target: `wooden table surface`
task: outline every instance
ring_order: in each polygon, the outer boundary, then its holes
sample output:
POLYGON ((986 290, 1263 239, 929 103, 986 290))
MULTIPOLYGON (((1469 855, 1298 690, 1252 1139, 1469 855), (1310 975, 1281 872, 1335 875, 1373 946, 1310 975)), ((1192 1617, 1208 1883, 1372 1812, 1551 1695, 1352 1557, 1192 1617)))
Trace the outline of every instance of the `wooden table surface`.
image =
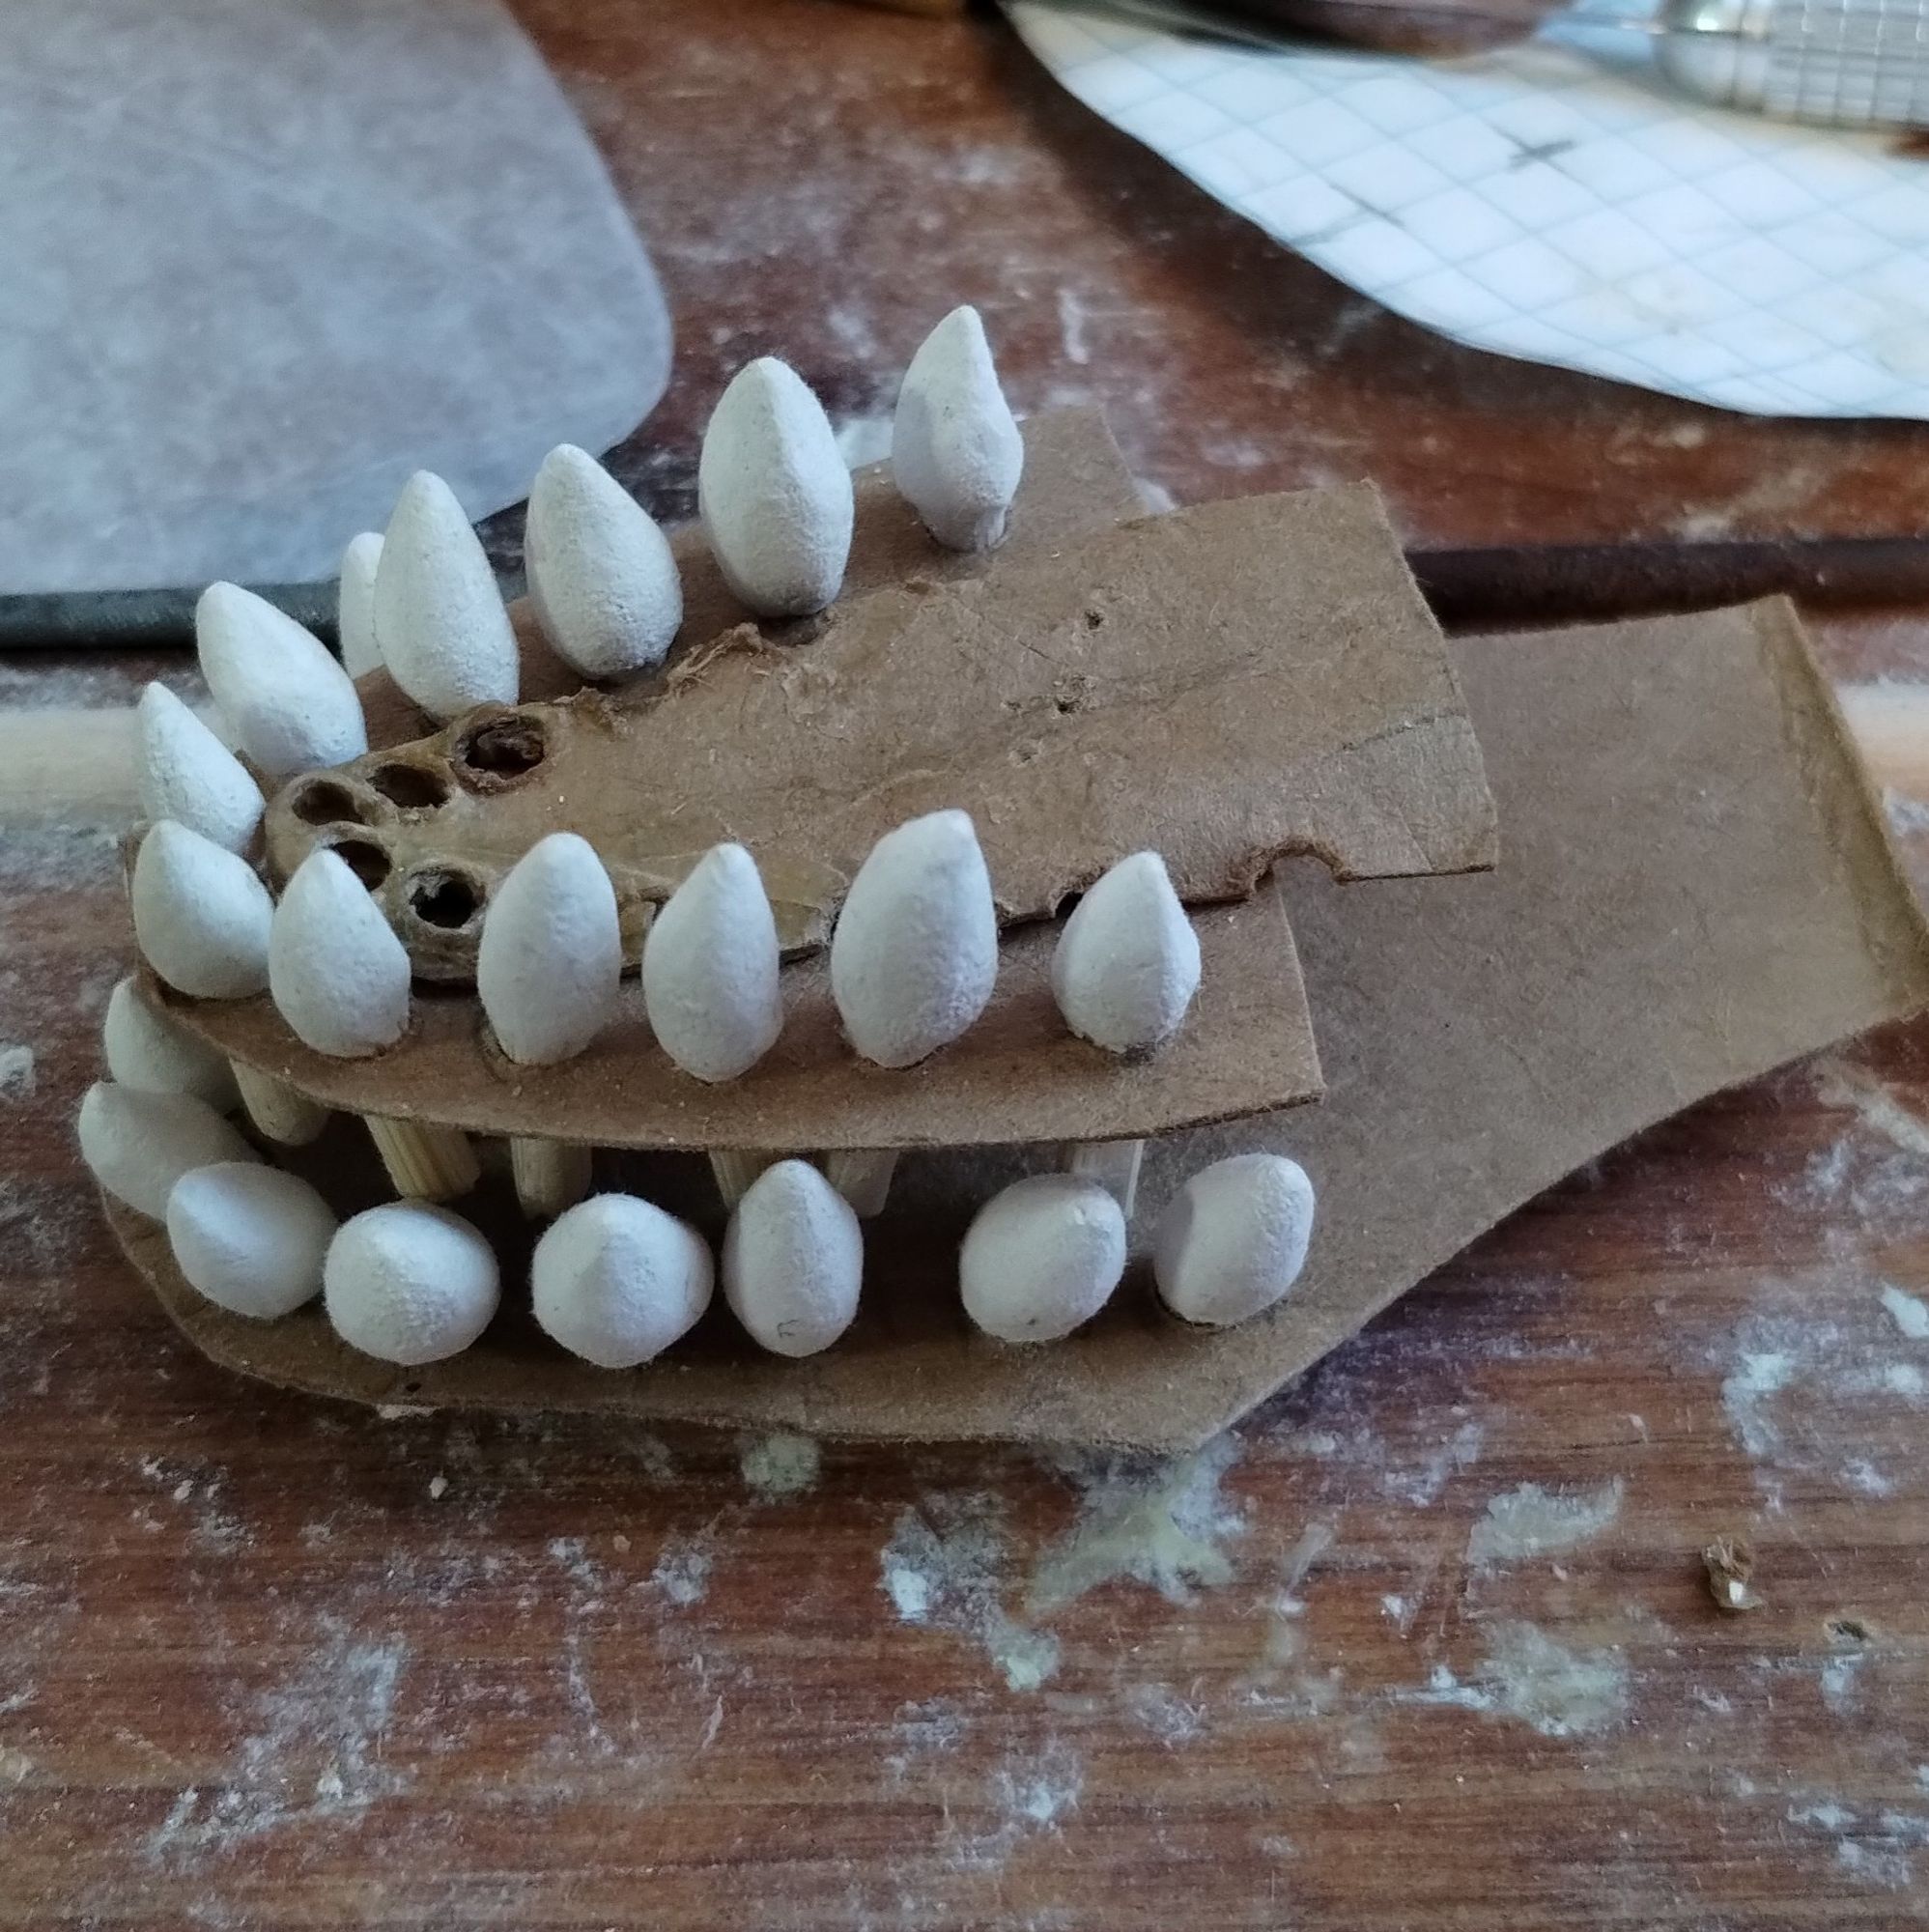
MULTIPOLYGON (((369 1413, 254 1389, 199 1361, 118 1263, 72 1151, 70 1122, 128 944, 106 806, 59 811, 0 840, 0 1926, 999 1928, 999 1932, 1282 1928, 1897 1926, 1929 1915, 1929 1022, 1888 1030, 1662 1125, 1520 1213, 1218 1444, 1175 1463, 944 1447, 905 1455, 802 1441, 369 1413), (1704 1591, 1697 1551, 1724 1533, 1754 1540, 1761 1608, 1724 1617, 1704 1591)), ((820 6, 531 2, 525 13, 609 153, 671 287, 684 384, 625 463, 662 508, 687 498, 696 424, 727 368, 763 348, 790 354, 846 419, 878 416, 923 323, 959 298, 985 304, 1021 403, 1099 397, 1141 469, 1181 499, 1373 474, 1412 535, 1462 542, 1730 530, 1896 530, 1929 523, 1929 429, 1749 421, 1462 352, 1388 318, 1259 239, 1057 94, 993 20, 937 25, 820 6)), ((1929 656, 1929 611, 1832 627, 1822 646, 1868 704, 1908 704, 1929 656)), ((121 707, 157 663, 80 655, 0 666, 5 705, 121 707)), ((1892 816, 1929 886, 1929 799, 1896 798, 1892 816)))

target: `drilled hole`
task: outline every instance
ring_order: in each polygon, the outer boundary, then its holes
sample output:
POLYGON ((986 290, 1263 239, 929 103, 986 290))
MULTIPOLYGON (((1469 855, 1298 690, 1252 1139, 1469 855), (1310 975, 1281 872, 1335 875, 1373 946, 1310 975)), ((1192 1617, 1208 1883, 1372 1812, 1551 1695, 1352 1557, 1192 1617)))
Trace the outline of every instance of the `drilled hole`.
POLYGON ((386 880, 391 869, 391 859, 382 846, 369 839, 348 838, 335 841, 330 847, 344 862, 367 889, 373 892, 386 880))
POLYGON ((1101 627, 1105 620, 1103 611, 1095 608, 1088 608, 1084 613, 1084 621, 1088 629, 1095 630, 1101 627))
POLYGON ((425 924, 455 931, 467 925, 475 916, 481 904, 482 894, 475 880, 462 873, 439 868, 422 871, 410 880, 407 893, 409 904, 425 924))
POLYGON ((368 781, 374 789, 398 807, 407 810, 433 809, 446 803, 450 789, 447 780, 438 771, 405 762, 380 766, 368 774, 368 781))
POLYGON ((457 762, 484 785, 501 785, 523 778, 541 764, 547 748, 541 720, 525 715, 513 715, 479 724, 464 736, 456 750, 457 762))
POLYGON ((291 801, 291 809, 296 816, 306 823, 318 826, 340 822, 366 823, 363 814, 352 793, 339 782, 323 780, 305 784, 291 801))

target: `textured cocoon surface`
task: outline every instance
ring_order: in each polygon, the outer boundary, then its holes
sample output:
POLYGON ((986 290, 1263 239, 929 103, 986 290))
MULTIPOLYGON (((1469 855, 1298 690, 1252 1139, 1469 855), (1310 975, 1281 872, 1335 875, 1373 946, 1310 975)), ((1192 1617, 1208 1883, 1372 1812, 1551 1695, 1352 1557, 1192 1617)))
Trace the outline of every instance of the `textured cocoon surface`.
POLYGON ((520 686, 520 656, 510 620, 486 553, 451 489, 439 475, 421 469, 404 485, 387 526, 376 571, 374 594, 375 634, 383 663, 402 691, 435 718, 446 720, 481 702, 514 703, 520 686))
POLYGON ((199 667, 240 749, 272 779, 346 761, 367 751, 366 727, 357 694, 346 670, 314 636, 272 604, 232 582, 210 583, 196 604, 195 624, 199 667))
POLYGON ((392 1044, 408 1029, 411 972, 409 956, 360 880, 334 851, 319 848, 304 861, 288 884, 273 916, 269 941, 269 989, 277 1009, 301 1040, 318 1051, 340 1057, 361 1057, 392 1044))
POLYGON ((790 1158, 768 1168, 743 1196, 728 1224, 723 1254, 723 1282, 729 1306, 752 1337, 772 1352, 800 1358, 827 1348, 842 1334, 856 1314, 863 1273, 863 1233, 856 1213, 813 1165, 790 1158))
POLYGON ((474 1227, 447 1209, 417 1203, 388 1203, 363 1211, 342 1226, 328 1248, 323 1275, 328 1319, 345 1342, 377 1358, 408 1366, 428 1363, 458 1353, 479 1337, 496 1312, 499 1293, 498 1267, 489 1242, 474 1227))
POLYGON ((166 1200, 165 1218, 172 1252, 184 1279, 211 1301, 232 1313, 271 1321, 290 1312, 322 1292, 324 1258, 338 1225, 336 1216, 313 1186, 296 1176, 258 1162, 227 1162, 196 1168, 180 1177, 166 1200))
POLYGON ((136 706, 140 761, 139 791, 143 812, 151 820, 172 819, 231 851, 241 852, 250 844, 267 803, 257 782, 215 733, 164 686, 150 682, 136 706))
POLYGON ((1154 1250, 1154 1274, 1161 1299, 1186 1321, 1216 1327, 1241 1321, 1277 1302, 1298 1278, 1306 1260, 1315 1211, 1315 1192, 1309 1177, 1295 1161, 1271 1152, 1249 1152, 1218 1161, 1190 1178, 1174 1197, 1160 1219, 1154 1250))
POLYGON ((136 939, 143 955, 160 978, 178 990, 194 997, 238 998, 261 991, 267 983, 269 942, 273 904, 266 887, 243 859, 172 820, 156 823, 141 842, 130 884, 130 904, 136 939))
POLYGON ((618 910, 612 886, 593 847, 575 833, 555 833, 538 841, 506 874, 486 912, 477 956, 476 988, 499 1046, 509 1059, 525 1064, 547 1064, 569 1059, 584 1049, 608 1021, 614 1008, 622 966, 618 910))
POLYGON ((920 346, 904 377, 894 418, 892 455, 893 479, 935 538, 949 548, 963 551, 986 549, 1000 541, 1024 468, 1024 441, 1004 396, 979 311, 965 304, 944 318, 920 346))
POLYGON ((683 619, 681 579, 667 540, 653 519, 593 457, 575 445, 563 444, 547 456, 530 490, 525 545, 529 599, 555 653, 586 677, 609 680, 662 662, 683 619))
POLYGON ((382 658, 375 628, 374 584, 384 539, 379 532, 364 531, 352 538, 344 552, 340 569, 337 601, 338 644, 343 667, 354 679, 381 666, 382 658))
POLYGON ((644 942, 641 974, 648 1019, 657 1040, 682 1070, 710 1083, 738 1077, 765 1054, 780 1035, 783 1017, 780 982, 780 955, 774 916, 754 862, 743 846, 727 842, 709 850, 656 916, 644 942))
POLYGON ((1159 854, 1147 850, 1119 861, 1092 885, 1068 916, 1054 955, 1052 980, 1059 1007, 1074 1033, 1116 1054, 1154 1050, 1177 1032, 1197 990, 1201 972, 1200 942, 1159 854))
POLYGON ((77 1127, 81 1154, 100 1185, 135 1210, 157 1220, 163 1215, 171 1190, 183 1174, 211 1164, 255 1160, 254 1151, 230 1123, 202 1101, 188 1094, 143 1092, 101 1081, 88 1090, 79 1109, 77 1127))
POLYGON ((998 927, 989 878, 971 819, 961 810, 943 810, 910 821, 880 838, 858 871, 838 916, 832 942, 830 965, 833 993, 849 1040, 859 1053, 884 1066, 912 1065, 964 1033, 985 1009, 996 980, 998 927))
POLYGON ((679 1339, 704 1312, 711 1298, 714 1270, 710 1249, 695 1230, 643 1200, 625 1194, 606 1194, 582 1202, 559 1217, 538 1241, 531 1263, 532 1307, 539 1325, 563 1348, 601 1367, 622 1369, 646 1361, 679 1339))
POLYGON ((1006 1187, 979 1210, 967 1233, 960 1255, 960 1288, 965 1311, 979 1327, 1001 1340, 1017 1343, 1050 1342, 1064 1337, 1100 1310, 1121 1278, 1127 1255, 1123 1213, 1111 1192, 1096 1182, 1063 1174, 1032 1176, 1006 1187))
POLYGON ((119 981, 110 995, 102 1026, 103 1054, 110 1078, 121 1086, 144 1092, 189 1094, 222 1113, 237 1104, 239 1096, 228 1060, 216 1050, 191 1035, 155 1007, 131 975, 119 981))
POLYGON ((743 368, 721 396, 704 433, 698 468, 699 514, 720 568, 730 588, 752 612, 774 616, 808 614, 833 602, 841 584, 853 529, 854 498, 850 473, 820 403, 794 371, 775 357, 761 357, 743 368))

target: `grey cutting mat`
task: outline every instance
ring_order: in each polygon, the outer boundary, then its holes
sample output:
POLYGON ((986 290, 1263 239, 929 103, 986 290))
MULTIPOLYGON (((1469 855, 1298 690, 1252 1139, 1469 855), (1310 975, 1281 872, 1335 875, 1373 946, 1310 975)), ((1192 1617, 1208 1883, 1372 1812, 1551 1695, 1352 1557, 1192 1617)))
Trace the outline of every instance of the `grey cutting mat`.
POLYGON ((560 440, 602 450, 630 431, 663 393, 669 363, 669 323, 652 269, 583 130, 531 44, 495 0, 12 0, 0 13, 0 593, 330 576, 348 536, 383 525, 402 479, 418 466, 440 470, 476 517, 521 498, 542 455, 560 440))

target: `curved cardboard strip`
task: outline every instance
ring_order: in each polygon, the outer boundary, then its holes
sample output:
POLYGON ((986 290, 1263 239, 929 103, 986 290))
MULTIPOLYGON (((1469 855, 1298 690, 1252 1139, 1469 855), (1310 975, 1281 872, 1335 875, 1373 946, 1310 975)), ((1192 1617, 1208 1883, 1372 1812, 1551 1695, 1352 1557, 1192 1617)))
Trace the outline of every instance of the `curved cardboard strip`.
POLYGON ((914 1068, 891 1071, 860 1060, 843 1040, 822 953, 784 971, 785 1030, 768 1056, 741 1079, 710 1086, 678 1071, 650 1036, 636 980, 623 983, 618 1018, 582 1056, 551 1067, 516 1066, 486 1042, 478 1003, 470 994, 417 995, 408 1035, 394 1049, 369 1060, 337 1060, 302 1047, 265 995, 239 1002, 189 1001, 149 979, 150 991, 193 1031, 241 1063, 271 1071, 313 1097, 356 1114, 423 1119, 477 1130, 610 1147, 795 1151, 1134 1138, 1300 1103, 1321 1091, 1314 1033, 1291 936, 1277 891, 1269 882, 1251 899, 1195 914, 1203 959, 1200 997, 1177 1037, 1150 1059, 1125 1063, 1069 1035, 1049 985, 1057 924, 1030 925, 1005 937, 992 1005, 962 1038, 914 1068))
MULTIPOLYGON (((1183 1329, 1156 1313, 1139 1280, 1069 1343, 1034 1350, 1009 1350, 969 1333, 955 1303, 955 1239, 971 1208, 1021 1164, 1008 1155, 912 1157, 901 1170, 891 1215, 869 1227, 865 1306, 851 1334, 828 1354, 796 1364, 752 1355, 718 1312, 660 1365, 613 1375, 563 1358, 527 1328, 519 1249, 505 1244, 506 1315, 472 1351, 428 1370, 393 1371, 342 1349, 315 1313, 263 1327, 213 1310, 181 1282, 153 1225, 113 1209, 123 1240, 181 1326, 213 1359, 279 1383, 355 1399, 525 1409, 587 1409, 878 1438, 1007 1438, 1177 1448, 1199 1442, 1310 1364, 1503 1215, 1631 1132, 1705 1095, 1929 1002, 1929 938, 1887 845, 1880 815, 1790 611, 1778 603, 1699 616, 1460 642, 1455 648, 1509 837, 1504 867, 1489 877, 1337 887, 1314 866, 1295 867, 1290 888, 1332 1086, 1322 1106, 1175 1138, 1151 1151, 1141 1190, 1140 1243, 1177 1180, 1228 1151, 1277 1146, 1306 1162, 1321 1193, 1308 1273, 1286 1302, 1257 1322, 1219 1335, 1183 1329)), ((606 1173, 686 1212, 702 1183, 694 1160, 606 1173)))

